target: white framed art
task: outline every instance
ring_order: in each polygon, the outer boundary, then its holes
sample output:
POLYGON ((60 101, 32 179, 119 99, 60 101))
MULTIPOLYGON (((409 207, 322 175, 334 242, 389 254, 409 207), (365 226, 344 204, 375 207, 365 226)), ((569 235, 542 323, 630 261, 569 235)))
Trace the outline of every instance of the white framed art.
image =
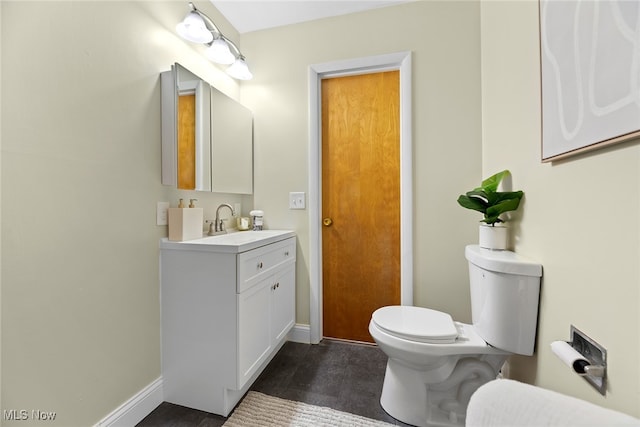
POLYGON ((540 16, 541 81, 542 109, 542 162, 548 162, 640 136, 640 2, 625 0, 539 0, 540 16))

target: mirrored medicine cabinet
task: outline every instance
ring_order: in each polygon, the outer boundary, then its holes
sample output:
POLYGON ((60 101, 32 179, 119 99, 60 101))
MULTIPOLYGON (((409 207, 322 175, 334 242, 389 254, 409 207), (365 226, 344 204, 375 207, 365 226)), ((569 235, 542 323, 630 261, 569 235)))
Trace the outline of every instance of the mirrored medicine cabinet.
POLYGON ((179 189, 227 193, 251 194, 253 190, 253 120, 251 111, 184 67, 177 63, 171 66, 171 70, 161 73, 162 145, 162 184, 174 186, 179 189))

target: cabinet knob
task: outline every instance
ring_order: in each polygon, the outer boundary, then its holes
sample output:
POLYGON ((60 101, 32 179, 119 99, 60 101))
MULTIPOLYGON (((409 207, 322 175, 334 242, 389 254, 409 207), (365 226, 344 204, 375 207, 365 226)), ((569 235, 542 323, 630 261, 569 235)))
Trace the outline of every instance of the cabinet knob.
POLYGON ((330 218, 328 217, 323 219, 323 225, 327 227, 331 226, 333 224, 333 220, 330 218))
POLYGON ((289 256, 289 251, 285 251, 284 255, 287 256, 289 256))
POLYGON ((263 267, 263 262, 259 262, 257 265, 258 270, 259 269, 262 269, 263 267))

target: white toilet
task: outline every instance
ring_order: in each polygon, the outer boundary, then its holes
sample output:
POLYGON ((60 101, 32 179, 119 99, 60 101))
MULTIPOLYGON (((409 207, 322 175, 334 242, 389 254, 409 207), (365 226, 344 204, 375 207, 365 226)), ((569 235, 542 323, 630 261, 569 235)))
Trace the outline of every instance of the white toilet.
POLYGON ((496 377, 507 357, 512 354, 533 355, 535 340, 542 266, 510 251, 494 251, 470 245, 465 248, 465 255, 468 261, 472 312, 472 326, 454 321, 449 314, 425 308, 409 306, 387 306, 374 311, 369 326, 369 332, 388 359, 380 403, 387 413, 400 421, 417 426, 464 426, 467 403, 477 388, 496 377))

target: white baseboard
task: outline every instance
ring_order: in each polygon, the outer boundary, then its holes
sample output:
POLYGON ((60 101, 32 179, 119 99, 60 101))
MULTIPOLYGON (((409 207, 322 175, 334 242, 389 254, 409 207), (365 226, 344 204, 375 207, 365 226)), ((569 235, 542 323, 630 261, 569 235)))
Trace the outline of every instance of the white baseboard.
POLYGON ((302 324, 295 324, 291 330, 288 335, 288 341, 307 344, 311 344, 310 335, 310 325, 302 324))
POLYGON ((137 424, 163 402, 163 394, 162 377, 159 377, 103 419, 97 423, 94 427, 132 427, 137 424))
MULTIPOLYGON (((94 427, 133 427, 148 415, 164 401, 162 377, 159 377, 96 424, 94 427)), ((296 324, 291 330, 288 335, 288 341, 307 344, 310 344, 310 326, 303 324, 296 324)))

